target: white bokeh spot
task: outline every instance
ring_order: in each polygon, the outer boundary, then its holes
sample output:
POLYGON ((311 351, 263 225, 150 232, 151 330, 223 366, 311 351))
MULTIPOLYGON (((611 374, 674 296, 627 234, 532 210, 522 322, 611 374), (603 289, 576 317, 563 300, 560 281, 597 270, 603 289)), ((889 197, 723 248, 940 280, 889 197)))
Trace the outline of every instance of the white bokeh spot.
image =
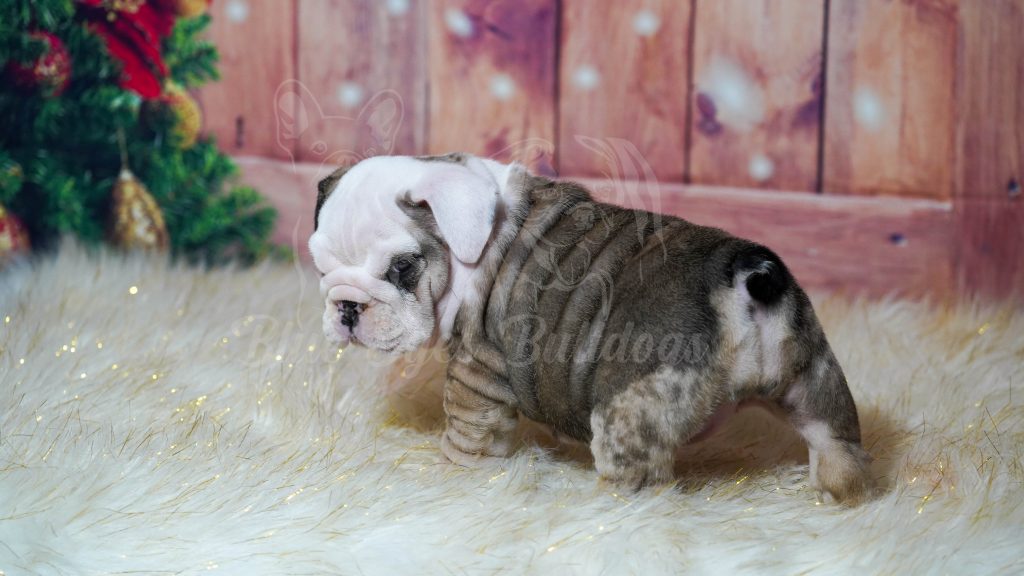
POLYGON ((239 23, 244 22, 249 17, 249 6, 246 0, 230 0, 225 7, 225 14, 228 20, 232 22, 239 23))
POLYGON ((357 83, 353 82, 343 82, 338 88, 337 93, 337 97, 342 106, 346 108, 354 108, 362 103, 365 97, 365 91, 363 87, 357 83))
POLYGON ((516 87, 514 81, 506 74, 497 74, 491 78, 489 86, 491 94, 497 99, 501 101, 507 101, 514 95, 516 87))
POLYGON ((406 14, 409 10, 410 6, 410 0, 387 0, 386 5, 386 10, 392 15, 398 16, 406 14))
POLYGON ((764 95, 761 87, 740 64, 729 58, 716 55, 710 61, 708 66, 704 69, 698 82, 698 89, 712 99, 716 108, 716 120, 722 124, 741 132, 749 132, 763 121, 765 113, 764 95))
POLYGON ((593 90, 599 86, 601 81, 600 73, 592 66, 588 65, 581 65, 575 69, 572 75, 572 82, 578 88, 585 91, 589 91, 593 90))
POLYGON ((649 10, 644 9, 637 12, 632 21, 632 26, 635 33, 641 36, 646 37, 652 36, 657 32, 660 27, 660 19, 656 14, 649 10))
POLYGON ((858 123, 865 128, 871 131, 876 131, 882 128, 885 122, 886 114, 885 107, 877 92, 869 88, 860 87, 855 90, 853 98, 854 112, 855 118, 858 123))
POLYGON ((445 23, 450 32, 457 36, 465 38, 472 36, 474 29, 473 22, 465 12, 458 9, 450 8, 446 10, 444 15, 445 23))
POLYGON ((773 161, 766 155, 761 153, 757 153, 752 156, 749 163, 748 168, 749 175, 757 182, 764 182, 770 180, 774 174, 775 166, 773 161))

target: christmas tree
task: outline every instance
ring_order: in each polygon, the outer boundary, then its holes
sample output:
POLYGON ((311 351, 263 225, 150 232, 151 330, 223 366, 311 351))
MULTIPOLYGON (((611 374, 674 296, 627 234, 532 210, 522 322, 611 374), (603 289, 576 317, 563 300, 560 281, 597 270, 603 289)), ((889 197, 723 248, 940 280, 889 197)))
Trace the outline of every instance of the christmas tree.
POLYGON ((229 259, 254 260, 282 250, 268 241, 277 214, 252 187, 229 187, 237 171, 231 159, 218 150, 212 138, 200 137, 201 111, 187 91, 217 77, 215 47, 199 37, 209 22, 208 0, 6 0, 0 3, 0 208, 0 249, 18 247, 29 239, 34 248, 52 246, 60 236, 73 235, 87 243, 111 242, 124 247, 166 247, 195 261, 220 262, 229 259))

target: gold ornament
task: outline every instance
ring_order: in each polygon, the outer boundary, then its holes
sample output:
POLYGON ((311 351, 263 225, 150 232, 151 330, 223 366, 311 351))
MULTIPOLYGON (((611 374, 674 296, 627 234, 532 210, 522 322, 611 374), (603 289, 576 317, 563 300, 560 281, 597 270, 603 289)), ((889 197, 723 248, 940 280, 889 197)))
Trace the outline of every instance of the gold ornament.
POLYGON ((105 0, 100 4, 109 11, 136 13, 146 1, 144 0, 105 0))
POLYGON ((190 18, 198 16, 205 13, 208 9, 210 4, 210 0, 162 0, 162 4, 180 18, 190 18))
POLYGON ((150 193, 129 169, 123 168, 113 190, 111 220, 109 234, 111 243, 125 249, 167 249, 169 239, 162 212, 150 193))
POLYGON ((175 119, 175 123, 172 129, 172 133, 177 139, 182 149, 188 149, 194 145, 200 133, 202 122, 201 112, 199 106, 189 93, 176 83, 170 81, 166 83, 164 95, 160 99, 171 111, 175 119))

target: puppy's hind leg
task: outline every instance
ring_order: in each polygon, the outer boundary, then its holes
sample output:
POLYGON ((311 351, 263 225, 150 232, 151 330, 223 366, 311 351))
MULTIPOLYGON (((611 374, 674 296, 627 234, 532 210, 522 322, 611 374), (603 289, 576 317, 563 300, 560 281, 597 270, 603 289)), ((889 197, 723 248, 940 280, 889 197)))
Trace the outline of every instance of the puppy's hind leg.
POLYGON ((666 366, 631 383, 608 401, 595 406, 590 418, 592 433, 591 449, 595 462, 595 467, 601 478, 625 490, 635 491, 644 487, 672 482, 676 448, 702 428, 713 410, 711 398, 697 390, 695 374, 666 366))
POLYGON ((789 419, 808 443, 810 467, 810 485, 843 503, 854 504, 870 496, 873 484, 868 467, 871 458, 862 447, 856 407, 845 378, 806 295, 798 286, 778 256, 765 248, 754 246, 742 251, 733 262, 733 272, 743 279, 746 290, 754 304, 755 318, 760 328, 758 346, 744 351, 748 356, 755 352, 761 357, 761 379, 766 383, 781 382, 784 388, 772 390, 771 396, 787 412, 789 419))
POLYGON ((517 425, 517 411, 513 406, 514 398, 493 380, 493 376, 468 363, 453 360, 450 365, 444 389, 444 408, 446 416, 446 427, 442 440, 441 448, 446 457, 454 463, 465 466, 476 466, 495 457, 506 457, 511 450, 513 434, 517 425))
POLYGON ((831 496, 842 504, 855 505, 870 497, 874 484, 869 468, 871 457, 862 447, 857 411, 842 371, 822 334, 823 349, 819 349, 805 369, 797 375, 793 383, 786 392, 782 403, 789 415, 790 420, 808 444, 810 476, 809 481, 812 487, 831 496))

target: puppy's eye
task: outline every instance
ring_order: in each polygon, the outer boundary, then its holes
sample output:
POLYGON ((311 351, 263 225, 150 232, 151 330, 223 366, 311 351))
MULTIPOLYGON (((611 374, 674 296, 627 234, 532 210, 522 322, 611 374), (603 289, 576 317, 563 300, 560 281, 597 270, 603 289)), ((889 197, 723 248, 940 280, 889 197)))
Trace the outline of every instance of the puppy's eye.
POLYGON ((412 277, 415 271, 413 258, 402 258, 394 261, 389 268, 386 274, 387 281, 400 288, 408 290, 413 286, 412 277))

